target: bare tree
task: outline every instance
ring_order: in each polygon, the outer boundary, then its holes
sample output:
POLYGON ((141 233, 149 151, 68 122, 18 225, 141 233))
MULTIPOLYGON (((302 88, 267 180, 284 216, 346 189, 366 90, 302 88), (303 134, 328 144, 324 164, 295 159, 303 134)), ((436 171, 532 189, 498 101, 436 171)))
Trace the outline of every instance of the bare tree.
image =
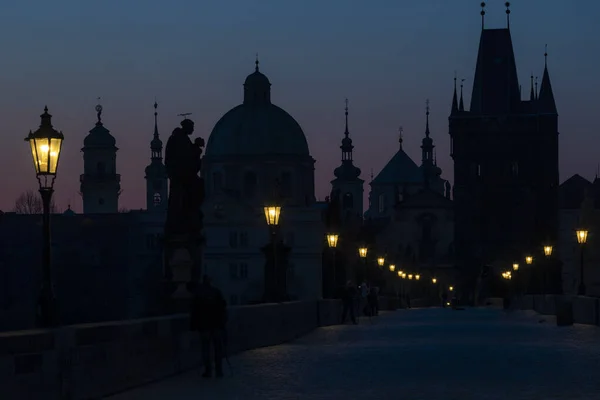
MULTIPOLYGON (((41 196, 39 193, 33 190, 29 189, 19 195, 15 202, 14 212, 20 214, 43 214, 43 204, 41 196)), ((57 209, 54 200, 51 200, 50 209, 50 213, 55 213, 57 209)))

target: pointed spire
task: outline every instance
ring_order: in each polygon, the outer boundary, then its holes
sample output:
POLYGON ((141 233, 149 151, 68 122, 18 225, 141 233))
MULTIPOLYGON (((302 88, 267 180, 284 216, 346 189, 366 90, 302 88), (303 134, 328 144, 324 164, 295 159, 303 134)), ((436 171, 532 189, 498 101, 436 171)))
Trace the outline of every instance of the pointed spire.
POLYGON ((550 79, 547 64, 547 46, 544 54, 545 60, 545 66, 539 93, 539 109, 540 113, 551 114, 556 114, 557 110, 550 79))
POLYGON ((429 104, 430 102, 428 98, 426 101, 426 127, 425 134, 428 139, 430 135, 429 124, 429 120, 430 108, 429 104))
POLYGON ((399 149, 402 150, 403 138, 403 128, 401 125, 399 128, 399 149))
POLYGON ((510 28, 510 2, 506 1, 508 2, 505 2, 506 9, 507 27, 509 30, 510 28))
POLYGON ((536 75, 535 80, 535 84, 534 82, 535 88, 535 100, 537 100, 539 96, 537 95, 539 95, 538 88, 538 78, 536 75))
POLYGON ((460 92, 460 98, 459 107, 459 111, 462 112, 464 111, 463 92, 463 87, 465 79, 461 79, 460 92))
POLYGON ((255 66, 255 72, 259 72, 259 58, 258 53, 256 53, 255 66))
POLYGON ((484 25, 485 9, 486 4, 485 2, 481 2, 480 7, 481 5, 482 11, 479 13, 481 14, 482 30, 484 29, 484 25))
POLYGON ((348 106, 349 102, 347 98, 345 100, 345 131, 344 133, 346 137, 349 135, 348 122, 348 106))
POLYGON ((457 87, 456 81, 457 81, 456 71, 455 70, 454 83, 454 89, 452 102, 451 115, 454 114, 456 114, 458 111, 457 89, 457 87))
POLYGON ((154 138, 157 139, 159 138, 158 130, 157 125, 157 109, 158 105, 155 98, 154 109, 154 138))
POLYGON ((534 101, 535 99, 534 84, 534 80, 533 71, 531 74, 530 80, 531 79, 530 97, 530 101, 534 101))

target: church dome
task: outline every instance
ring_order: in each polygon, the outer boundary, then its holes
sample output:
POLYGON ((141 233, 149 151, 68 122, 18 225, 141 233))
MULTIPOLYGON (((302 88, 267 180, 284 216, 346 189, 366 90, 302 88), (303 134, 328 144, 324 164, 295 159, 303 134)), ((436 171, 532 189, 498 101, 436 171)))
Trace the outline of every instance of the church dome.
POLYGON ((84 140, 84 147, 116 147, 116 142, 115 138, 111 135, 109 130, 105 128, 101 122, 97 122, 95 127, 91 130, 84 140))
POLYGON ((259 71, 257 62, 256 70, 246 78, 244 85, 244 100, 242 104, 235 107, 226 113, 216 124, 211 133, 206 146, 206 157, 249 155, 296 155, 309 156, 308 144, 305 135, 297 121, 289 114, 281 108, 271 103, 270 94, 270 83, 267 77, 259 71))
POLYGON ((334 175, 338 178, 344 180, 355 180, 360 176, 361 172, 360 168, 356 167, 351 163, 344 163, 340 166, 334 169, 334 175))

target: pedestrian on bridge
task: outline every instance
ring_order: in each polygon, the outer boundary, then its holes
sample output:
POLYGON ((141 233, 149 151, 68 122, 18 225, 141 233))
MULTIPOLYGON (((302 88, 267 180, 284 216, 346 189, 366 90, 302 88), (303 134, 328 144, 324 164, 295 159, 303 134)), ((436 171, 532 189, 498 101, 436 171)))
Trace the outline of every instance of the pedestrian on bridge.
POLYGON ((209 277, 205 275, 203 278, 203 283, 194 292, 192 303, 190 321, 191 329, 199 332, 201 340, 202 359, 205 370, 202 376, 206 378, 211 378, 213 369, 212 356, 214 354, 214 365, 217 378, 223 377, 222 363, 225 347, 225 327, 227 320, 227 309, 226 303, 220 290, 212 285, 209 277))
POLYGON ((355 311, 355 303, 357 295, 357 291, 353 283, 349 280, 343 292, 342 299, 343 308, 342 319, 342 324, 344 323, 349 312, 351 320, 353 324, 357 324, 356 320, 355 311))

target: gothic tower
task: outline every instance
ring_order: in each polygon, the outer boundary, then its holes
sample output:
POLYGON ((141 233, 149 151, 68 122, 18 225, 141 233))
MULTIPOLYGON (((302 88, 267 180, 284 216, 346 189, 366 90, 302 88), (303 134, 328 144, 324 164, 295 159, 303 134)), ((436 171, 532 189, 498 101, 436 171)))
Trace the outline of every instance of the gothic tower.
POLYGON ((333 194, 339 196, 338 199, 341 205, 341 218, 342 222, 352 219, 362 219, 363 215, 363 180, 359 178, 361 170, 353 164, 353 146, 348 127, 348 101, 346 98, 345 117, 345 127, 344 136, 340 148, 342 152, 342 164, 334 170, 335 179, 331 181, 333 194))
POLYGON ((116 173, 116 157, 117 149, 115 139, 104 126, 101 119, 102 115, 102 105, 96 105, 97 121, 95 126, 84 139, 84 145, 82 149, 84 162, 84 172, 80 177, 80 189, 83 200, 83 214, 98 213, 118 213, 118 200, 120 193, 120 175, 116 173))
POLYGON ((168 190, 168 178, 163 161, 162 152, 163 144, 159 137, 157 125, 157 109, 158 105, 155 101, 154 106, 154 131, 153 138, 150 145, 151 151, 151 163, 145 168, 146 189, 147 193, 146 196, 147 210, 153 212, 166 212, 167 208, 168 190))
MULTIPOLYGON (((521 99, 510 29, 485 29, 483 25, 484 10, 482 14, 482 29, 469 111, 458 104, 455 79, 451 113, 449 117, 449 132, 451 139, 451 155, 454 161, 455 249, 458 265, 475 273, 485 264, 497 262, 508 265, 523 258, 525 253, 538 254, 544 244, 556 245, 558 230, 558 117, 547 66, 545 64, 539 96, 530 93, 528 101, 521 99)), ((507 20, 510 12, 507 8, 507 20)))

